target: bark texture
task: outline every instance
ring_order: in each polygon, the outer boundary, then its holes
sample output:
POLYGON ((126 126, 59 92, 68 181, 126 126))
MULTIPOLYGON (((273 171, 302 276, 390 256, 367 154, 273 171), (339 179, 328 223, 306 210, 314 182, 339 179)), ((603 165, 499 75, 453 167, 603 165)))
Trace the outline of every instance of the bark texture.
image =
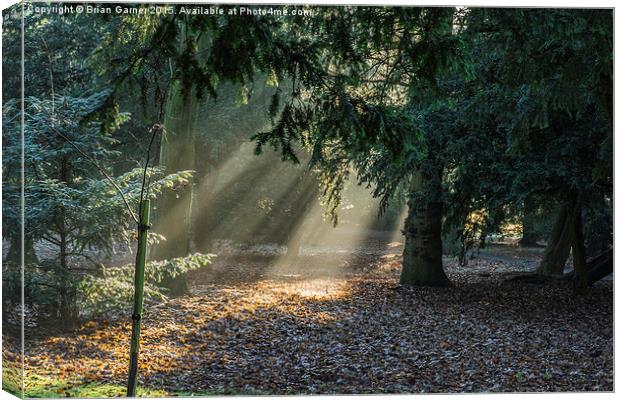
MULTIPOLYGON (((408 202, 408 215, 406 219, 404 228, 405 242, 403 257, 403 267, 400 279, 400 284, 423 286, 449 286, 450 282, 443 269, 442 258, 442 240, 441 236, 442 220, 442 204, 440 200, 432 198, 424 199, 419 199, 411 197, 408 202)), ((437 177, 432 177, 416 172, 412 178, 411 185, 411 193, 419 193, 430 188, 431 191, 436 190, 438 182, 440 189, 441 181, 437 182, 437 177)))
POLYGON ((553 228, 545 250, 543 258, 537 272, 545 276, 552 277, 561 277, 564 272, 564 268, 570 253, 573 235, 574 224, 572 220, 573 211, 570 205, 566 204, 561 206, 560 210, 553 228))

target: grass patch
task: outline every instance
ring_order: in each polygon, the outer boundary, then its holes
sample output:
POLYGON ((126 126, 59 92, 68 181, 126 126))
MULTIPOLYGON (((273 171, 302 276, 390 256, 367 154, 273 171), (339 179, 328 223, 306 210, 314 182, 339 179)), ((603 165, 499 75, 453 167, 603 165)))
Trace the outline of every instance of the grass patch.
MULTIPOLYGON (((28 374, 26 377, 25 388, 25 398, 98 398, 125 397, 127 388, 123 385, 106 383, 88 382, 75 382, 34 374, 28 374)), ((221 387, 202 391, 181 391, 167 392, 166 390, 137 387, 137 397, 167 397, 171 396, 188 397, 221 396, 244 395, 248 396, 269 395, 274 393, 249 387, 241 389, 221 387)), ((20 396, 19 386, 16 394, 16 396, 20 396)))
MULTIPOLYGON (((105 383, 90 382, 86 383, 72 382, 36 375, 30 375, 26 377, 25 397, 32 398, 58 398, 67 397, 90 398, 124 397, 126 393, 126 387, 122 385, 105 383)), ((165 390, 152 389, 137 387, 137 397, 165 397, 169 394, 165 390)))
POLYGON ((21 369, 4 365, 2 369, 2 390, 21 398, 21 369))

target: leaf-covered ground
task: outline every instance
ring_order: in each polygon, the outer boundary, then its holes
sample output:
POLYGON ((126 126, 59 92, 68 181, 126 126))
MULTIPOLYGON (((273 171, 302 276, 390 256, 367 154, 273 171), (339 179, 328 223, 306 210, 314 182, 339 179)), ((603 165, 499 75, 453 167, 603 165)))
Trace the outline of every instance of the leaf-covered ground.
MULTIPOLYGON (((598 282, 587 296, 575 297, 569 286, 503 283, 503 273, 526 269, 526 264, 497 257, 479 258, 463 269, 447 259, 447 271, 455 287, 440 289, 399 287, 400 249, 396 244, 390 254, 320 255, 299 258, 291 262, 258 255, 230 255, 218 258, 213 267, 192 276, 192 294, 149 308, 143 320, 140 377, 143 395, 234 394, 371 393, 562 391, 613 391, 613 289, 611 281, 598 282)), ((130 320, 126 318, 118 321, 90 321, 70 333, 43 334, 44 328, 27 338, 26 370, 27 396, 91 396, 84 388, 93 387, 98 395, 121 395, 127 372, 130 320)))

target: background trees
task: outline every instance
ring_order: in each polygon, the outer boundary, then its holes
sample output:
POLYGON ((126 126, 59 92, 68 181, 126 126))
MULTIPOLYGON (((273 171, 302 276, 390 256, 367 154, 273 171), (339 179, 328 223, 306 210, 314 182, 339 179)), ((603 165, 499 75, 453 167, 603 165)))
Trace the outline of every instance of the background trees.
MULTIPOLYGON (((94 277, 103 273, 105 260, 130 248, 134 227, 130 211, 138 202, 143 176, 150 182, 149 197, 156 198, 163 192, 188 183, 191 175, 187 170, 164 174, 160 167, 143 170, 144 147, 137 144, 147 136, 146 128, 140 138, 121 128, 131 115, 121 112, 110 100, 111 90, 106 87, 104 78, 98 76, 91 57, 96 50, 94 37, 110 28, 110 22, 80 16, 56 19, 34 14, 28 16, 24 41, 33 50, 26 52, 24 77, 27 89, 24 101, 24 147, 21 142, 21 113, 19 85, 11 85, 3 94, 3 180, 4 238, 8 247, 3 263, 3 283, 10 301, 21 302, 21 285, 25 290, 25 303, 41 316, 59 317, 69 327, 81 316, 98 312, 112 298, 129 300, 128 286, 122 291, 124 282, 113 281, 120 274, 109 273, 104 285, 94 277), (23 261, 20 256, 21 226, 20 200, 22 183, 24 187, 26 209, 24 227, 26 255, 23 261), (22 149, 24 154, 24 181, 20 180, 22 149), (93 38, 86 47, 81 41, 89 37, 93 38), (45 254, 38 258, 35 248, 45 254), (25 265, 23 282, 20 268, 25 265)), ((19 30, 13 26, 20 21, 9 18, 4 62, 6 67, 19 58, 21 53, 19 30)), ((172 271, 159 273, 169 277, 208 264, 209 258, 198 257, 199 263, 179 259, 159 266, 172 271)), ((154 235, 156 241, 164 238, 160 235, 154 235)), ((158 283, 165 284, 165 280, 159 278, 158 283)), ((145 127, 138 122, 132 126, 145 127)))
POLYGON ((324 29, 326 40, 331 40, 333 51, 328 59, 330 71, 321 85, 310 88, 303 101, 295 97, 284 109, 280 121, 271 131, 257 135, 259 148, 267 142, 280 147, 285 155, 294 159, 289 143, 294 139, 312 148, 312 161, 322 172, 325 197, 334 211, 338 208, 341 190, 352 169, 357 169, 359 182, 375 186, 374 196, 382 198, 384 207, 399 190, 404 190, 410 206, 405 228, 404 270, 400 280, 405 284, 440 285, 447 284, 441 261, 441 193, 442 159, 436 155, 444 139, 433 136, 423 128, 423 111, 432 101, 420 93, 435 94, 437 76, 446 72, 459 57, 460 38, 452 32, 453 20, 457 14, 454 9, 392 9, 362 8, 351 14, 345 9, 332 12, 324 29))
MULTIPOLYGON (((407 206, 401 284, 449 285, 443 266, 444 240, 457 240, 463 264, 471 247, 480 244, 506 220, 517 220, 524 229, 523 242, 545 242, 547 251, 538 271, 545 276, 561 276, 572 251, 576 282, 581 289, 611 265, 612 111, 612 18, 606 10, 331 7, 314 9, 313 17, 293 19, 258 16, 201 16, 181 14, 105 17, 77 15, 49 19, 28 16, 26 73, 27 101, 26 157, 29 209, 25 241, 27 262, 42 268, 34 247, 44 241, 55 247, 54 272, 63 283, 72 252, 88 258, 87 248, 111 254, 120 242, 129 243, 129 226, 123 202, 63 135, 95 159, 122 189, 132 203, 151 129, 163 127, 155 141, 157 169, 148 172, 158 199, 153 230, 164 237, 150 255, 163 263, 212 248, 214 239, 263 240, 287 244, 292 255, 297 253, 304 234, 303 224, 319 197, 335 224, 342 213, 344 187, 350 181, 369 187, 382 212, 407 206), (532 237, 532 220, 551 220, 532 237), (272 146, 278 153, 250 158, 250 146, 260 154, 272 146), (237 158, 245 162, 236 169, 226 164, 237 158)), ((13 85, 3 93, 5 214, 7 262, 18 262, 19 143, 16 139, 19 91, 13 85)), ((8 19, 4 45, 5 81, 13 81, 20 43, 17 22, 8 19)), ((188 290, 180 273, 160 281, 181 293, 188 290)))
MULTIPOLYGON (((312 63, 313 42, 294 35, 288 36, 282 27, 285 23, 281 20, 265 17, 248 17, 231 18, 218 16, 207 22, 202 16, 176 14, 161 18, 151 25, 142 25, 143 33, 138 42, 131 42, 141 50, 130 53, 120 58, 119 66, 111 74, 119 84, 138 83, 144 92, 153 87, 146 80, 136 80, 135 76, 159 76, 158 67, 164 66, 170 70, 169 80, 163 85, 165 89, 161 97, 163 113, 164 135, 161 146, 160 161, 169 172, 181 169, 197 169, 195 151, 203 149, 195 144, 200 132, 209 132, 208 128, 196 126, 199 105, 208 96, 216 102, 218 92, 217 88, 218 82, 230 82, 236 86, 242 102, 249 97, 255 77, 259 76, 258 85, 268 76, 273 86, 286 79, 310 82, 320 70, 315 70, 312 63), (146 68, 151 65, 157 68, 153 69, 146 68)), ((164 258, 186 254, 190 248, 190 219, 192 211, 193 186, 188 186, 186 191, 176 193, 174 198, 163 198, 157 208, 167 210, 156 215, 156 229, 165 232, 169 240, 156 250, 156 257, 164 258)), ((127 30, 133 21, 130 17, 120 29, 127 30)), ((278 108, 275 102, 272 109, 276 112, 278 108)))
MULTIPOLYGON (((276 83, 269 107, 273 125, 254 136, 259 153, 267 143, 280 150, 284 159, 298 161, 297 154, 303 147, 310 151, 310 165, 318 170, 324 199, 336 222, 341 190, 353 171, 360 183, 370 185, 385 207, 394 198, 408 199, 411 218, 407 219, 403 283, 446 284, 440 255, 442 231, 454 231, 465 248, 484 237, 508 215, 530 215, 534 197, 546 211, 569 201, 575 188, 596 184, 597 188, 577 191, 600 193, 606 178, 589 179, 594 174, 609 175, 609 124, 610 34, 608 14, 600 11, 540 10, 355 8, 324 9, 320 18, 283 23, 256 18, 245 28, 228 19, 224 29, 210 30, 212 26, 192 27, 192 33, 181 40, 183 58, 177 61, 180 82, 202 82, 207 90, 218 75, 239 84, 241 98, 253 92, 248 89, 256 71, 264 71, 276 83), (224 58, 232 32, 236 39, 245 38, 239 48, 248 52, 242 63, 222 65, 212 55, 224 58), (596 153, 600 156, 589 165, 565 162, 562 157, 596 153), (592 140, 577 137, 577 131, 585 133, 587 124, 602 135, 592 140), (471 230, 471 213, 480 213, 478 234, 471 230), (272 37, 267 43, 255 33, 267 30, 272 37), (303 46, 311 50, 301 54, 294 50, 303 46), (278 85, 285 81, 293 83, 284 90, 278 85), (422 230, 432 236, 421 241, 422 230), (575 134, 566 134, 567 129, 575 129, 575 134), (426 278, 415 278, 418 272, 426 278)), ((160 32, 188 30, 192 20, 161 22, 152 39, 161 40, 160 32)), ((563 268, 568 253, 565 244, 554 269, 563 268)), ((175 251, 188 247, 189 237, 178 234, 186 244, 170 246, 175 251)), ((182 208, 187 221, 190 202, 182 208)), ((550 275, 544 260, 540 272, 550 275)))
MULTIPOLYGON (((583 209, 604 209, 607 201, 611 198, 610 163, 611 117, 608 106, 611 71, 610 56, 611 33, 609 15, 599 10, 540 10, 529 12, 507 12, 503 10, 479 10, 471 15, 471 32, 479 32, 481 57, 487 60, 487 68, 482 75, 486 91, 482 89, 477 111, 486 110, 505 137, 507 160, 511 160, 511 165, 500 169, 505 178, 495 182, 495 187, 502 187, 511 201, 528 201, 528 196, 538 196, 549 207, 556 202, 561 207, 555 226, 547 242, 547 249, 539 271, 546 275, 562 275, 571 246, 575 266, 585 263, 581 213, 583 209), (494 107, 506 101, 508 112, 497 113, 494 107), (519 26, 514 30, 507 31, 506 26, 519 26)), ((582 272, 580 285, 585 286, 585 276, 582 272)))
POLYGON ((569 210, 559 214, 561 228, 553 230, 540 271, 547 276, 561 274, 571 247, 577 252, 576 266, 584 263, 580 210, 597 203, 599 210, 610 196, 610 118, 609 107, 611 30, 609 14, 599 10, 535 10, 453 9, 431 10, 372 9, 333 15, 334 25, 353 33, 334 40, 328 83, 315 88, 302 104, 286 106, 279 124, 271 131, 257 136, 259 148, 267 141, 287 151, 287 144, 293 139, 313 147, 313 162, 323 167, 330 188, 329 197, 337 206, 338 190, 352 166, 361 171, 360 180, 376 187, 374 194, 388 200, 401 184, 408 182, 410 214, 405 227, 406 244, 402 282, 427 285, 445 284, 440 257, 442 219, 457 226, 461 236, 471 212, 486 209, 484 226, 492 227, 507 209, 521 207, 535 195, 549 207, 557 201, 569 210))
MULTIPOLYGON (((395 7, 299 7, 312 14, 303 18, 245 15, 192 15, 181 13, 178 5, 174 13, 30 15, 26 16, 25 109, 20 110, 21 27, 18 19, 4 19, 3 166, 3 280, 6 328, 13 331, 15 389, 24 375, 18 369, 22 283, 26 294, 27 341, 38 344, 31 372, 48 374, 50 353, 58 363, 73 355, 61 373, 90 386, 106 357, 106 380, 124 376, 120 357, 132 291, 133 218, 144 181, 155 206, 146 281, 148 344, 165 342, 150 353, 151 370, 143 383, 176 391, 198 382, 204 390, 232 383, 233 390, 336 392, 426 390, 444 387, 463 390, 611 388, 610 283, 601 283, 583 301, 560 285, 533 291, 529 285, 504 286, 504 272, 532 272, 538 257, 518 257, 518 262, 492 261, 511 253, 531 255, 531 244, 545 246, 533 281, 543 284, 557 278, 571 279, 580 293, 612 270, 612 108, 612 10, 395 7), (84 318, 93 320, 79 334, 36 343, 29 328, 38 323, 63 329, 84 318), (520 237, 523 248, 491 244, 508 227, 520 237), (237 379, 250 366, 255 387, 237 379), (460 287, 442 290, 397 287, 403 285, 460 287), (213 270, 198 272, 212 262, 211 251, 221 254, 213 270), (543 329, 547 335, 531 335, 522 322, 543 329), (296 352, 273 352, 273 343, 286 344, 296 352), (569 326, 575 346, 568 346, 561 336, 569 326), (422 364, 414 380, 402 370, 422 364), (21 216, 21 189, 25 189, 26 219, 21 216), (298 368, 301 361, 314 367, 314 374, 298 368), (21 177, 21 150, 25 152, 25 176, 21 177), (146 169, 144 155, 151 149, 151 165, 146 169), (334 370, 346 371, 342 379, 332 379, 334 370), (279 357, 278 368, 269 368, 274 355, 279 357), (374 356, 384 357, 382 365, 370 362, 374 356), (599 338, 590 346, 581 345, 591 337, 599 338), (526 365, 544 356, 545 364, 526 365), (578 324, 587 315, 587 330, 578 324)), ((61 381, 56 388, 71 387, 75 382, 61 381)))

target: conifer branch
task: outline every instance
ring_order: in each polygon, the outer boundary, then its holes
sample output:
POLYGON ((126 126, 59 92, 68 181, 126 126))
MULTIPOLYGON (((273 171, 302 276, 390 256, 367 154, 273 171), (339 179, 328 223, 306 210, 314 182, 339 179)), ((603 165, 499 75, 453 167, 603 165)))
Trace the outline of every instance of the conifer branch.
POLYGON ((70 139, 65 135, 52 126, 52 130, 72 146, 83 156, 93 164, 99 171, 111 184, 119 193, 125 205, 133 220, 138 224, 140 223, 128 202, 122 191, 122 190, 103 168, 90 156, 83 151, 70 139))

